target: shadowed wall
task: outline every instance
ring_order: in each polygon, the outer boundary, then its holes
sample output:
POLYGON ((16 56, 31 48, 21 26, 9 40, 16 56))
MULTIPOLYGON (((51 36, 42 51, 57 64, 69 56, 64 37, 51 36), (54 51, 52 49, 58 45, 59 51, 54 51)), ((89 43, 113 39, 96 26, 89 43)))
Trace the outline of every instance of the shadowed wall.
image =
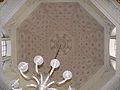
POLYGON ((0 90, 12 90, 10 86, 9 85, 8 81, 5 76, 4 76, 2 72, 0 72, 0 90))

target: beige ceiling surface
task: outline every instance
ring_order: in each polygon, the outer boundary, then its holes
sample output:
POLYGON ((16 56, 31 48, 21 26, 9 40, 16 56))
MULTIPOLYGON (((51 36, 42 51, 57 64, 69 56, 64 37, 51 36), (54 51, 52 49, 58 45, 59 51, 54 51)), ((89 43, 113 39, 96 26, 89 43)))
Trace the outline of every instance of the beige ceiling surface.
POLYGON ((100 68, 105 63, 103 62, 104 56, 104 32, 103 27, 100 26, 97 21, 84 10, 78 3, 60 2, 61 3, 55 2, 57 3, 41 3, 23 23, 17 28, 17 33, 18 53, 18 62, 23 61, 25 61, 29 63, 30 68, 29 72, 35 73, 34 70, 34 65, 33 60, 34 56, 38 55, 42 55, 45 61, 42 67, 40 67, 40 71, 46 76, 50 69, 50 65, 49 64, 52 58, 54 58, 58 49, 61 44, 61 48, 59 54, 57 58, 60 60, 61 64, 60 68, 57 70, 55 72, 51 78, 51 80, 55 80, 59 81, 62 80, 62 75, 63 71, 67 69, 72 71, 73 75, 73 79, 64 85, 62 86, 65 88, 60 90, 66 90, 65 87, 69 84, 74 88, 77 90, 89 80, 100 68))

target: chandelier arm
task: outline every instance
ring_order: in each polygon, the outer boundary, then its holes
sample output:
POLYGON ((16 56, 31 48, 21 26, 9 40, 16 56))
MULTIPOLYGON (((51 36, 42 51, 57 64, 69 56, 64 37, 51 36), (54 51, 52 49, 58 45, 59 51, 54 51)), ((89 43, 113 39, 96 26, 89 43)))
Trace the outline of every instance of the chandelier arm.
POLYGON ((65 79, 59 82, 56 83, 59 85, 64 84, 67 80, 68 79, 65 79))
POLYGON ((28 80, 32 80, 33 77, 34 80, 37 82, 38 86, 40 84, 38 79, 34 76, 33 75, 32 78, 28 77, 28 76, 25 75, 22 71, 21 69, 20 71, 21 75, 26 79, 28 80))
POLYGON ((68 79, 65 79, 59 82, 53 81, 49 83, 48 83, 47 87, 48 87, 54 84, 60 85, 65 83, 67 80, 68 79))
POLYGON ((38 75, 40 74, 38 70, 38 66, 39 65, 35 64, 35 70, 38 75))
POLYGON ((52 68, 50 72, 49 77, 52 75, 55 69, 56 68, 52 68))
POLYGON ((48 88, 48 90, 57 90, 59 89, 53 88, 48 88))
MULTIPOLYGON (((41 79, 41 85, 43 82, 43 76, 40 72, 39 74, 38 67, 38 66, 39 65, 35 64, 35 70, 38 75, 40 75, 41 79)), ((38 84, 38 82, 40 80, 36 80, 38 84)))
POLYGON ((56 68, 52 68, 49 74, 44 82, 44 84, 46 84, 50 77, 53 73, 55 69, 56 68))
POLYGON ((25 79, 30 80, 31 78, 30 77, 25 75, 22 71, 21 69, 20 72, 20 73, 25 79))
POLYGON ((55 81, 51 81, 51 82, 47 84, 47 88, 48 87, 56 83, 55 81))
POLYGON ((38 66, 39 65, 35 64, 35 70, 38 75, 40 75, 41 79, 41 85, 43 82, 43 75, 42 75, 40 71, 40 74, 38 70, 38 66))
POLYGON ((33 84, 25 85, 28 87, 32 87, 37 88, 37 85, 33 84))
POLYGON ((31 77, 36 81, 39 86, 40 84, 40 83, 38 79, 34 76, 31 77))

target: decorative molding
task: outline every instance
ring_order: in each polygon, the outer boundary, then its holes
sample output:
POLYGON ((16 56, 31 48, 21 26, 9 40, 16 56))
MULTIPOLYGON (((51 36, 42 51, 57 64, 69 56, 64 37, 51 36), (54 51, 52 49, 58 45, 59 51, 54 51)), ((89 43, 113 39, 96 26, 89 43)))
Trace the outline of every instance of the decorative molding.
POLYGON ((110 0, 110 1, 114 7, 115 8, 119 10, 120 12, 120 4, 116 1, 118 0, 110 0))
POLYGON ((110 0, 91 0, 92 3, 97 7, 98 7, 101 12, 104 13, 105 16, 115 25, 119 24, 120 26, 120 12, 118 8, 116 8, 110 0))

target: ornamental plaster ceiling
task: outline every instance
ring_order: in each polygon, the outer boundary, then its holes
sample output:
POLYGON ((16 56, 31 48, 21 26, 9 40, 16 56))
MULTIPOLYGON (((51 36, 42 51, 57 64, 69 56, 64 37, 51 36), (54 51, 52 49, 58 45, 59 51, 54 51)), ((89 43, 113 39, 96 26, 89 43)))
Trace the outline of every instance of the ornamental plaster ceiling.
POLYGON ((49 62, 54 58, 57 51, 61 44, 61 48, 59 54, 57 58, 60 60, 61 64, 60 68, 57 70, 55 72, 51 78, 51 80, 55 80, 59 81, 62 80, 62 73, 63 73, 65 69, 71 70, 73 74, 73 79, 71 80, 62 87, 58 87, 62 90, 68 90, 66 89, 69 83, 74 89, 78 90, 82 86, 103 66, 104 62, 104 28, 91 16, 77 3, 73 2, 56 2, 54 3, 42 3, 27 17, 17 29, 17 47, 17 54, 18 64, 20 61, 24 61, 29 63, 30 70, 29 71, 31 75, 31 73, 35 73, 33 60, 34 56, 38 55, 42 55, 44 59, 45 63, 43 65, 39 70, 46 76, 50 69, 50 67, 49 62))

